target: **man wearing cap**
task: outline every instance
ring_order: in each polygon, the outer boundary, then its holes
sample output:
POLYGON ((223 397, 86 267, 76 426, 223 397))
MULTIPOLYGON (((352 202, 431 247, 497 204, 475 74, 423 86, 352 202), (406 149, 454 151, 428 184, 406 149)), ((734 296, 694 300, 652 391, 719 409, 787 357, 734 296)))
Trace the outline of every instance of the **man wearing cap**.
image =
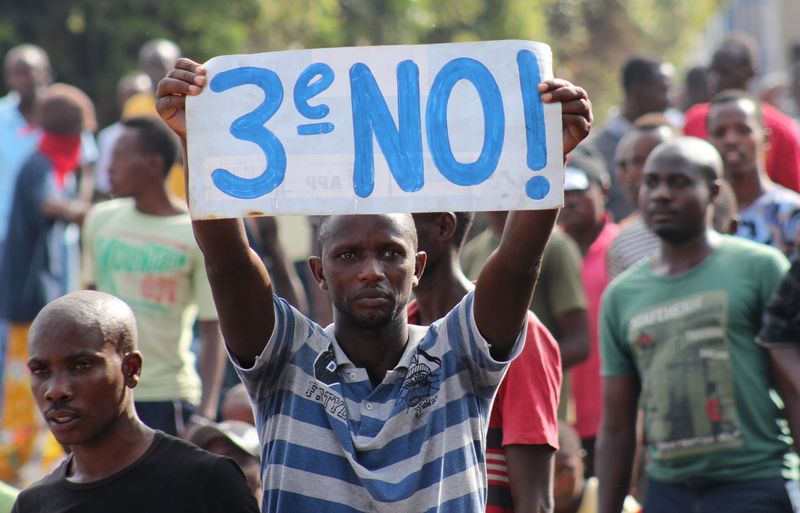
POLYGON ((619 230, 618 226, 612 222, 605 206, 608 195, 610 180, 603 161, 589 154, 583 155, 577 154, 567 162, 565 174, 565 203, 559 218, 559 224, 576 243, 583 257, 581 276, 587 299, 587 311, 589 323, 589 357, 570 369, 571 390, 575 408, 575 426, 586 454, 586 466, 589 476, 593 474, 594 443, 602 413, 602 401, 599 352, 598 319, 601 295, 609 281, 606 262, 608 248, 619 230))

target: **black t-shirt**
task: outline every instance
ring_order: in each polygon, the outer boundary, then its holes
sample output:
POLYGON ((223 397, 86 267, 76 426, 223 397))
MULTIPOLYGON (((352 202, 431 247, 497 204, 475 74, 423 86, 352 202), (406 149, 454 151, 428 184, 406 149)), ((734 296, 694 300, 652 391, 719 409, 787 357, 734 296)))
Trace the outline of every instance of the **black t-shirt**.
POLYGON ((141 458, 116 474, 92 483, 73 483, 66 479, 68 461, 42 480, 21 492, 13 508, 13 513, 133 513, 204 513, 258 513, 258 506, 240 468, 233 460, 206 452, 187 442, 157 431, 152 444, 141 458))

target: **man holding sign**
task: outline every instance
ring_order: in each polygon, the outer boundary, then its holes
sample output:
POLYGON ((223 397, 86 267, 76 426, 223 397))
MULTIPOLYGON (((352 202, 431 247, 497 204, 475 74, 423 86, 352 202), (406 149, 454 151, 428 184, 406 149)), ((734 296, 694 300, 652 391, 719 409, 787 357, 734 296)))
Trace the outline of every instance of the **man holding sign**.
MULTIPOLYGON (((395 511, 483 512, 486 506, 485 429, 492 400, 509 361, 521 351, 523 327, 543 251, 559 209, 543 210, 515 211, 509 216, 499 248, 487 262, 475 288, 447 316, 427 329, 408 325, 405 307, 426 263, 426 254, 418 252, 414 222, 409 214, 332 216, 324 219, 320 229, 321 257, 310 257, 310 266, 320 287, 328 291, 334 306, 334 324, 323 330, 273 294, 270 279, 262 262, 249 248, 241 219, 196 220, 193 225, 205 262, 229 352, 254 404, 262 448, 263 511, 272 512, 322 511, 337 512, 395 511)), ((158 87, 158 112, 187 145, 185 97, 200 94, 207 81, 205 67, 183 58, 158 87)), ((551 79, 537 86, 542 102, 562 105, 564 156, 588 135, 592 117, 587 92, 563 80, 551 79)))

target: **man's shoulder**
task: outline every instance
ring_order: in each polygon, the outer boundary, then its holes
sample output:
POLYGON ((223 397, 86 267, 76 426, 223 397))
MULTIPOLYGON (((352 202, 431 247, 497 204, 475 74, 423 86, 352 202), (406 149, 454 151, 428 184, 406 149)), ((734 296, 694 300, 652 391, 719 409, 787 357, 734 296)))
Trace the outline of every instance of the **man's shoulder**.
POLYGON ((130 198, 116 198, 99 202, 93 205, 90 209, 88 215, 96 215, 100 213, 106 215, 114 212, 131 210, 133 205, 133 200, 130 198))
POLYGON ((545 259, 547 254, 567 256, 576 255, 579 260, 580 258, 580 251, 577 245, 571 237, 559 227, 555 226, 552 232, 544 251, 545 259))
POLYGON ((722 241, 717 249, 721 257, 729 258, 732 262, 747 263, 751 263, 757 265, 762 265, 766 262, 771 262, 782 263, 788 261, 782 252, 774 247, 737 236, 722 235, 722 241))
POLYGON ((154 446, 147 458, 147 472, 162 476, 164 480, 185 483, 196 482, 199 487, 219 463, 227 458, 204 450, 189 442, 157 430, 154 440, 154 446))
POLYGON ((777 206, 783 209, 800 209, 800 194, 794 191, 779 185, 777 185, 763 196, 766 203, 777 206))
POLYGON ((772 129, 777 128, 790 132, 793 134, 797 134, 796 123, 794 119, 781 111, 765 103, 766 104, 762 104, 762 111, 765 123, 772 129))
POLYGON ((634 263, 631 267, 626 269, 609 283, 604 294, 606 296, 612 296, 621 294, 626 295, 635 292, 643 291, 641 288, 643 284, 651 282, 652 275, 650 271, 648 256, 634 263))
MULTIPOLYGON (((59 487, 66 482, 64 467, 66 464, 66 460, 54 470, 38 481, 28 486, 19 492, 17 499, 18 503, 23 505, 28 503, 35 504, 42 502, 46 498, 51 496, 55 487, 59 487)), ((23 509, 19 511, 27 511, 27 509, 23 509)))

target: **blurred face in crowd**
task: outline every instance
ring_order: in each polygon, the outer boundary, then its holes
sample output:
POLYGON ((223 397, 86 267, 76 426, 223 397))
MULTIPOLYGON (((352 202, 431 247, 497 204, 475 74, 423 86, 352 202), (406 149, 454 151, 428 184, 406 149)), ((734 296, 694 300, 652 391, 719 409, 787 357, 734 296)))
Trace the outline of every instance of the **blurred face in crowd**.
POLYGON ((569 454, 560 450, 555 454, 555 463, 553 489, 554 497, 554 511, 557 513, 567 513, 574 510, 577 503, 581 498, 585 484, 584 477, 584 465, 580 454, 569 454))
POLYGON ((639 93, 643 105, 642 112, 664 112, 669 106, 669 91, 671 86, 672 76, 672 67, 665 63, 660 66, 657 74, 649 81, 641 86, 639 93))
POLYGON ((566 232, 571 234, 586 233, 590 232, 603 222, 605 215, 605 203, 607 198, 606 191, 595 180, 587 178, 587 187, 579 190, 564 190, 564 206, 559 215, 559 222, 566 232))
POLYGON ((628 144, 626 166, 623 173, 618 173, 618 177, 620 185, 628 201, 635 206, 638 204, 638 196, 643 174, 644 165, 652 150, 662 142, 669 136, 669 130, 666 126, 658 129, 634 132, 631 139, 628 144))
POLYGON ((758 172, 758 159, 763 157, 765 151, 766 133, 758 117, 758 106, 753 102, 746 99, 740 99, 710 106, 708 117, 708 140, 719 152, 723 160, 725 176, 732 180, 737 177, 758 172))
POLYGON ((713 55, 711 64, 709 70, 709 82, 711 90, 715 93, 728 89, 747 89, 747 84, 754 74, 753 66, 748 57, 741 52, 733 49, 720 49, 713 55))
POLYGON ((145 152, 140 144, 139 133, 137 128, 125 127, 116 142, 112 154, 112 159, 109 172, 112 195, 116 197, 136 197, 143 189, 152 185, 154 181, 163 181, 163 160, 158 154, 145 152))
POLYGON ((718 185, 711 183, 687 153, 670 146, 669 151, 656 151, 646 163, 639 199, 645 224, 660 238, 672 244, 680 244, 698 236, 706 230, 708 208, 718 191, 718 185))
POLYGON ((14 91, 19 95, 21 104, 26 104, 33 100, 38 90, 49 85, 51 79, 49 62, 46 55, 39 50, 29 49, 24 49, 13 55, 6 62, 4 68, 4 75, 8 89, 14 91))

